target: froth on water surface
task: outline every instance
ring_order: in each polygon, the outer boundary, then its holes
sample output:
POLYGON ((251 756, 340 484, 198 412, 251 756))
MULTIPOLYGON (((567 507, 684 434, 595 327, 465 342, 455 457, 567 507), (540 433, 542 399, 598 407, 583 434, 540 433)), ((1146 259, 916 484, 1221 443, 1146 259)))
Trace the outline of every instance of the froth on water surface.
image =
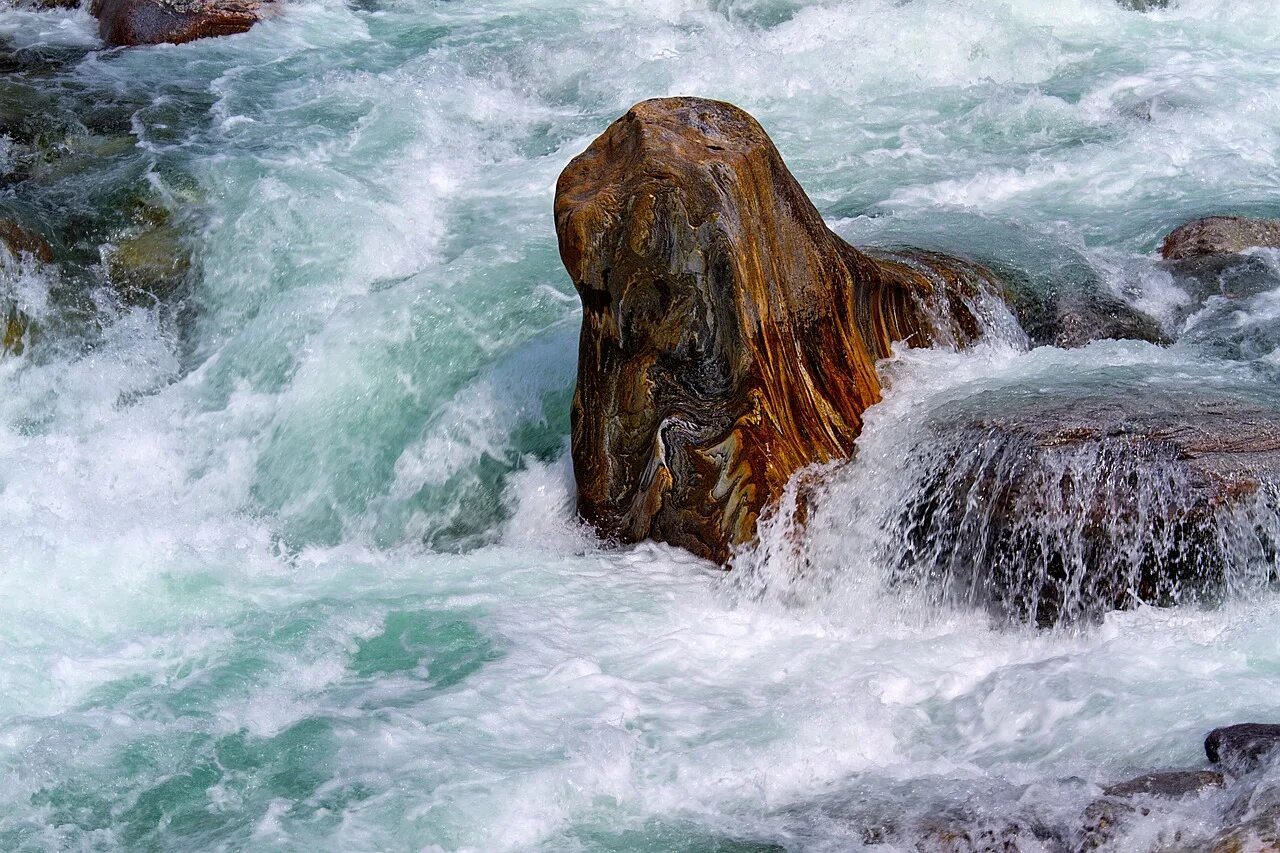
MULTIPOLYGON (((1220 603, 1097 614, 1085 629, 1040 632, 962 595, 997 561, 946 562, 986 534, 958 502, 922 515, 910 496, 992 475, 1039 427, 1004 438, 945 430, 951 421, 1016 417, 1025 398, 1062 401, 1148 389, 1150 401, 1196 389, 1264 408, 1274 405, 1274 258, 1255 252, 1248 272, 1191 277, 1154 259, 1160 234, 1203 213, 1276 214, 1278 22, 1271 0, 1184 0, 1141 13, 1110 0, 956 0, 409 3, 300 0, 282 5, 247 34, 175 47, 101 51, 85 10, 0 10, 0 213, 51 237, 53 264, 0 263, 0 312, 15 304, 42 333, 20 357, 0 357, 0 850, 818 850, 908 847, 935 832, 1017 832, 1029 849, 1067 832, 1104 784, 1153 767, 1195 765, 1208 728, 1275 712, 1277 599, 1266 589, 1271 515, 1246 530, 1221 572, 1240 586, 1220 603), (856 463, 831 473, 802 537, 779 533, 730 574, 663 547, 606 550, 575 523, 566 449, 579 308, 556 254, 549 206, 555 178, 566 162, 636 100, 671 93, 727 98, 757 115, 829 222, 855 244, 956 252, 1045 288, 1079 280, 1153 314, 1176 344, 1101 343, 1076 351, 991 346, 971 354, 903 352, 885 367, 892 388, 869 418, 856 463), (110 268, 122 244, 163 228, 192 259, 181 283, 152 300, 120 294, 110 268)), ((1182 485, 1153 479, 1144 504, 1103 505, 1107 524, 1153 538, 1182 485)), ((1095 517, 1036 515, 1025 533, 1065 551, 1095 517)), ((1197 832, 1213 799, 1179 805, 1148 833, 1197 832)), ((1100 488, 1105 447, 1052 463, 1077 467, 1079 488, 1100 488)), ((1098 553, 1128 566, 1119 538, 1098 553)))

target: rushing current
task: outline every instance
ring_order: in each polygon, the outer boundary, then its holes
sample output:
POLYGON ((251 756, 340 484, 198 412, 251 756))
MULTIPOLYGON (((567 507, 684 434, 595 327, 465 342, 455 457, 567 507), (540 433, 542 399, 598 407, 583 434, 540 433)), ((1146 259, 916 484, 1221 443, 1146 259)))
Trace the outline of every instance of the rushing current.
MULTIPOLYGON (((911 849, 901 827, 943 814, 977 827, 1014 819, 1029 851, 1042 830, 1068 830, 1103 785, 1152 768, 1202 765, 1201 738, 1214 725, 1270 717, 1280 703, 1280 599, 1261 581, 1213 603, 1118 611, 1072 627, 1045 631, 891 583, 894 508, 928 468, 928 424, 979 393, 1033 387, 1064 397, 1109 386, 1228 389, 1280 406, 1280 253, 1253 251, 1249 292, 1233 299, 1188 289, 1156 261, 1160 235, 1199 214, 1280 215, 1280 20, 1273 0, 1179 0, 1146 12, 1112 0, 473 0, 279 0, 249 33, 177 46, 103 50, 88 11, 0 7, 0 215, 39 225, 63 253, 59 264, 4 258, 0 297, 36 327, 22 355, 0 358, 0 850, 825 851, 911 849), (550 210, 555 179, 565 163, 636 100, 678 93, 727 99, 757 115, 831 226, 855 245, 910 245, 1001 261, 1043 286, 1086 276, 1160 320, 1176 343, 1102 342, 1071 351, 994 338, 969 353, 905 350, 884 366, 889 389, 801 546, 822 557, 800 572, 786 558, 794 537, 772 535, 730 574, 666 546, 605 547, 576 521, 567 440, 580 307, 558 257, 550 210), (145 221, 163 221, 194 259, 178 293, 131 299, 107 282, 110 251, 145 221)), ((1192 801, 1117 843, 1119 850, 1205 829, 1209 804, 1192 801)))

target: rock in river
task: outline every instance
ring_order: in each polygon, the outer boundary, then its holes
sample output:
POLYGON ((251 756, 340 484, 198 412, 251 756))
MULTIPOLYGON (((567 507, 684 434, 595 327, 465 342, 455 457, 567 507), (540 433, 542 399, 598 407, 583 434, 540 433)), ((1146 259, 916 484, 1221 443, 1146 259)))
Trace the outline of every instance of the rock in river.
POLYGON ((50 263, 53 259, 53 252, 51 246, 45 238, 37 233, 19 225, 11 219, 0 219, 0 244, 15 256, 28 255, 43 263, 50 263))
POLYGON ((99 34, 107 44, 115 46, 132 46, 165 43, 183 43, 206 37, 229 35, 248 31, 260 18, 260 3, 256 0, 94 0, 91 11, 99 20, 99 34))
POLYGON ((1207 737, 1205 743, 1206 754, 1211 761, 1222 766, 1233 774, 1244 775, 1262 766, 1280 746, 1280 725, 1272 724, 1243 723, 1215 729, 1207 737))
POLYGON ((1215 216, 1195 220, 1177 228, 1165 237, 1161 249, 1162 257, 1167 260, 1187 260, 1209 256, 1238 253, 1250 248, 1280 248, 1280 220, 1247 218, 1232 216, 1215 216))
POLYGON ((957 402, 933 418, 906 460, 904 475, 913 478, 890 525, 899 579, 925 584, 951 600, 990 607, 1013 620, 1048 625, 1140 604, 1162 605, 1214 600, 1227 591, 1251 592, 1267 588, 1275 579, 1275 555, 1280 539, 1280 407, 1221 388, 1163 390, 1137 383, 1112 389, 1089 389, 1090 376, 1054 394, 1045 389, 985 391, 957 402))
POLYGON ((566 167, 556 187, 555 218, 562 258, 584 305, 577 386, 572 411, 572 452, 581 514, 607 538, 628 543, 652 537, 722 562, 755 536, 756 520, 798 468, 849 456, 861 429, 863 411, 881 397, 875 362, 889 354, 892 342, 964 346, 979 336, 986 312, 1003 312, 991 277, 976 264, 932 253, 868 253, 852 248, 829 230, 758 123, 735 105, 697 98, 670 98, 640 102, 566 167))

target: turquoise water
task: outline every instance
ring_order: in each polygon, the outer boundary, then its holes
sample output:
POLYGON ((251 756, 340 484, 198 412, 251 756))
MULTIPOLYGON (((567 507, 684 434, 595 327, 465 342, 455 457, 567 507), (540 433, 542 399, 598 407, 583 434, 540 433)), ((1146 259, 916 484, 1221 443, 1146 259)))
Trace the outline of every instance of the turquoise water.
MULTIPOLYGON (((102 51, 85 11, 0 10, 3 56, 0 212, 49 234, 62 261, 51 266, 5 260, 0 291, 42 330, 23 356, 0 362, 0 850, 843 850, 894 839, 891 825, 961 807, 982 816, 1069 826, 1102 784, 1151 767, 1199 764, 1201 736, 1213 725, 1270 716, 1280 702, 1280 599, 1261 593, 1211 611, 1138 609, 1081 631, 1048 633, 991 625, 982 614, 899 600, 862 543, 876 531, 834 523, 814 533, 827 563, 822 583, 789 580, 766 558, 742 582, 664 546, 606 550, 574 521, 567 446, 578 302, 558 260, 549 204, 562 166, 637 99, 691 93, 733 100, 758 116, 833 227, 853 242, 956 250, 1019 269, 1040 284, 1087 277, 1163 319, 1179 344, 1102 343, 1073 353, 990 344, 971 354, 905 353, 891 367, 892 391, 869 425, 851 482, 872 488, 895 480, 914 413, 995 384, 1145 376, 1150 382, 1218 384, 1273 394, 1280 259, 1256 252, 1262 285, 1243 301, 1201 300, 1154 263, 1161 234, 1207 212, 1280 215, 1280 22, 1270 0, 1176 0, 1169 9, 1138 14, 1107 0, 993 0, 449 2, 281 0, 249 34, 182 46, 102 51), (178 291, 163 300, 121 299, 108 283, 111 248, 161 214, 194 261, 178 291)), ((1204 815, 1188 805, 1169 825, 1194 832, 1204 815)))

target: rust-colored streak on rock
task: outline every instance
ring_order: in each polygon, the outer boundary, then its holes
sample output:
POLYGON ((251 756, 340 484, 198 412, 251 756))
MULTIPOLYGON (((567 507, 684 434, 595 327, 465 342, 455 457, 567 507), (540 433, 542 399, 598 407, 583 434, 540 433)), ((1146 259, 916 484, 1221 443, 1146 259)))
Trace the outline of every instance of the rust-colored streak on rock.
POLYGON ((580 513, 605 536, 624 543, 653 538, 723 562, 735 546, 754 539, 757 517, 801 466, 848 457, 862 426, 862 413, 881 396, 874 362, 888 355, 893 341, 967 343, 979 328, 970 311, 975 267, 934 254, 867 255, 844 243, 828 229, 758 122, 731 104, 695 98, 669 98, 638 103, 567 166, 556 188, 555 215, 562 259, 581 296, 583 311, 578 380, 572 413, 572 445, 580 513))
POLYGON ((53 259, 53 251, 47 240, 40 234, 22 227, 12 220, 8 219, 0 219, 0 246, 3 246, 16 256, 27 254, 44 263, 50 263, 53 259))
POLYGON ((95 0, 92 6, 93 14, 99 18, 99 35, 107 44, 115 46, 134 46, 167 43, 179 44, 202 38, 236 34, 248 31, 260 18, 260 3, 255 0, 95 0))

